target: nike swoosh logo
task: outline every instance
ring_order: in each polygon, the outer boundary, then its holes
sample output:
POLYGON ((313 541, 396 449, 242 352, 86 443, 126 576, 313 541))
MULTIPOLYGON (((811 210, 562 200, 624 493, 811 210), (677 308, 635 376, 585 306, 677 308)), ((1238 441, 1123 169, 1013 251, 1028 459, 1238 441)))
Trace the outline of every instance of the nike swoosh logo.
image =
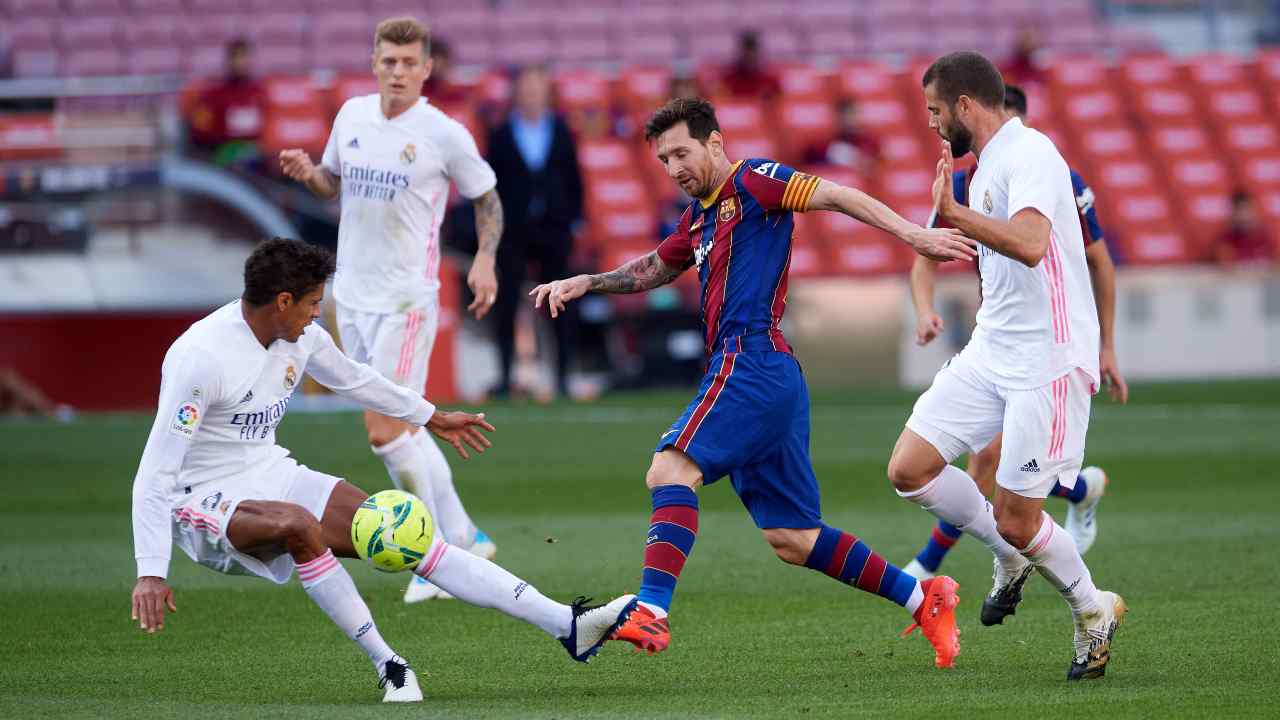
POLYGON ((678 431, 676 430, 678 429, 671 429, 664 433, 660 436, 660 439, 664 439, 668 436, 678 431))
POLYGON ((690 227, 689 232, 693 232, 703 226, 703 222, 701 219, 690 227))

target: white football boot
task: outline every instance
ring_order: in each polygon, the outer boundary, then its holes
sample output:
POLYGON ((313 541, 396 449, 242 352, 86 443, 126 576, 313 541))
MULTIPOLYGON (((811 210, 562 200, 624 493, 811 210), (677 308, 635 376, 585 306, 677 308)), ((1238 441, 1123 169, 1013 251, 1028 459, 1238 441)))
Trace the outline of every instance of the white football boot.
POLYGON ((1109 651, 1117 629, 1122 623, 1128 609, 1123 598, 1112 592, 1099 590, 1097 594, 1098 609, 1091 613, 1079 615, 1074 618, 1075 628, 1073 644, 1073 659, 1066 678, 1070 681, 1103 678, 1110 658, 1109 651))
POLYGON ((470 553, 484 559, 492 561, 496 555, 497 549, 496 545, 488 535, 484 531, 477 529, 473 544, 467 549, 470 553))
POLYGON ((636 605, 636 595, 628 594, 619 597, 604 605, 588 606, 589 598, 579 597, 572 604, 573 618, 569 636, 559 640, 574 660, 585 663, 589 661, 604 643, 626 620, 636 605))
POLYGON ((385 663, 383 671, 379 684, 379 688, 385 688, 383 702, 420 702, 424 699, 421 690, 414 672, 403 659, 397 656, 385 663))
POLYGON ((1097 533, 1096 510, 1108 484, 1108 478, 1101 468, 1091 465, 1081 471, 1078 481, 1083 480, 1087 487, 1086 497, 1077 503, 1069 503, 1065 528, 1074 541, 1082 557, 1089 550, 1096 540, 1097 533))
POLYGON ((921 581, 933 578, 935 574, 924 567, 917 559, 913 558, 902 570, 909 575, 921 581))

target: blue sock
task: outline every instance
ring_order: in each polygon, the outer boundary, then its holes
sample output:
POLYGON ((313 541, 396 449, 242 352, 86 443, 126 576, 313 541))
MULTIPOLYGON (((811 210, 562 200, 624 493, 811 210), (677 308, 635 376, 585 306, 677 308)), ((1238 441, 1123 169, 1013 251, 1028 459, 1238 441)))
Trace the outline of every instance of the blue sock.
POLYGON ((1084 499, 1088 492, 1088 487, 1083 475, 1078 475, 1074 487, 1070 489, 1063 487, 1060 483, 1056 483, 1050 494, 1054 496, 1065 498, 1072 503, 1078 503, 1084 499))
POLYGON ((822 525, 815 545, 805 563, 807 567, 824 573, 842 582, 885 598, 905 607, 918 584, 917 580, 886 561, 855 536, 832 527, 822 525))
POLYGON ((946 555, 962 535, 962 530, 940 519, 927 543, 917 555, 916 559, 928 572, 937 572, 937 571, 946 555))
POLYGON ((695 542, 698 529, 698 498, 692 489, 682 485, 663 485, 652 489, 652 515, 645 548, 641 587, 637 595, 638 601, 668 611, 670 606, 679 575, 695 542))

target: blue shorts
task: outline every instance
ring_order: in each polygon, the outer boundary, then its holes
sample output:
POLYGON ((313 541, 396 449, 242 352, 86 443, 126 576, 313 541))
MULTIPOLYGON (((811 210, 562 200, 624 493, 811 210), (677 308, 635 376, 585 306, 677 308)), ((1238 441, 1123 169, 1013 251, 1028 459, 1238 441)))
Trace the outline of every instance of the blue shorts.
POLYGON ((712 484, 727 474, 737 494, 759 528, 815 528, 821 524, 819 488, 809 456, 809 402, 806 384, 797 360, 787 352, 768 351, 718 352, 712 357, 698 392, 678 421, 663 435, 656 449, 657 453, 671 446, 688 454, 702 471, 704 484, 712 484))

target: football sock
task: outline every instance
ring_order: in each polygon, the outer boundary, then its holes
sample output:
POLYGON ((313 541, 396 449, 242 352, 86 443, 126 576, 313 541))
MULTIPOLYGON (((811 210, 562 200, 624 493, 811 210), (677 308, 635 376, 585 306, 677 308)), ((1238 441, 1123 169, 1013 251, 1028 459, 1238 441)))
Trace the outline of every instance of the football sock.
POLYGON ((854 535, 822 524, 814 546, 805 562, 806 567, 822 572, 841 582, 888 599, 914 612, 923 597, 917 580, 890 563, 854 535), (913 596, 917 596, 914 608, 909 606, 913 596))
POLYGON ((920 565, 930 572, 936 572, 947 554, 962 535, 962 531, 944 520, 938 520, 929 540, 915 558, 920 565))
POLYGON ((679 575, 692 549, 697 536, 699 511, 697 494, 690 488, 682 485, 662 485, 652 489, 652 512, 645 550, 641 586, 636 598, 658 617, 665 617, 669 610, 679 575))
POLYGON ((433 516, 446 541, 453 545, 464 549, 470 547, 475 541, 477 529, 462 504, 453 482, 452 470, 440 446, 430 432, 423 430, 416 433, 415 440, 421 448, 427 465, 431 491, 434 502, 433 516))
POLYGON ((1032 561, 1039 573, 1049 581, 1067 601, 1076 616, 1096 609, 1096 587, 1092 581, 1091 574, 1079 553, 1072 537, 1046 513, 1042 513, 1041 527, 1028 547, 1021 550, 1022 554, 1032 561))
POLYGON ((1087 482, 1082 475, 1078 475, 1075 484, 1071 489, 1067 489, 1059 483, 1056 483, 1050 493, 1051 495, 1067 499, 1071 503, 1078 503, 1084 499, 1088 492, 1087 482))
POLYGON ((414 572, 461 600, 477 607, 496 609, 512 617, 531 623, 556 638, 568 637, 573 619, 572 608, 544 597, 536 588, 495 564, 437 539, 414 572))
POLYGON ((329 549, 325 554, 308 562, 297 565, 297 573, 307 594, 351 640, 357 643, 373 663, 376 671, 381 672, 384 663, 397 655, 385 642, 373 621, 371 614, 350 576, 329 549))
POLYGON ((1002 538, 997 531, 993 509, 969 475, 955 466, 947 465, 939 475, 921 489, 910 492, 899 492, 900 496, 919 505, 939 518, 973 536, 989 548, 999 561, 1007 567, 1016 567, 1022 564, 1018 551, 1002 538))
POLYGON ((420 444, 416 442, 411 431, 406 431, 397 438, 382 446, 372 446, 373 452, 382 459, 395 486, 416 496, 425 504, 434 522, 436 536, 439 537, 442 531, 432 491, 430 472, 430 463, 420 444))

